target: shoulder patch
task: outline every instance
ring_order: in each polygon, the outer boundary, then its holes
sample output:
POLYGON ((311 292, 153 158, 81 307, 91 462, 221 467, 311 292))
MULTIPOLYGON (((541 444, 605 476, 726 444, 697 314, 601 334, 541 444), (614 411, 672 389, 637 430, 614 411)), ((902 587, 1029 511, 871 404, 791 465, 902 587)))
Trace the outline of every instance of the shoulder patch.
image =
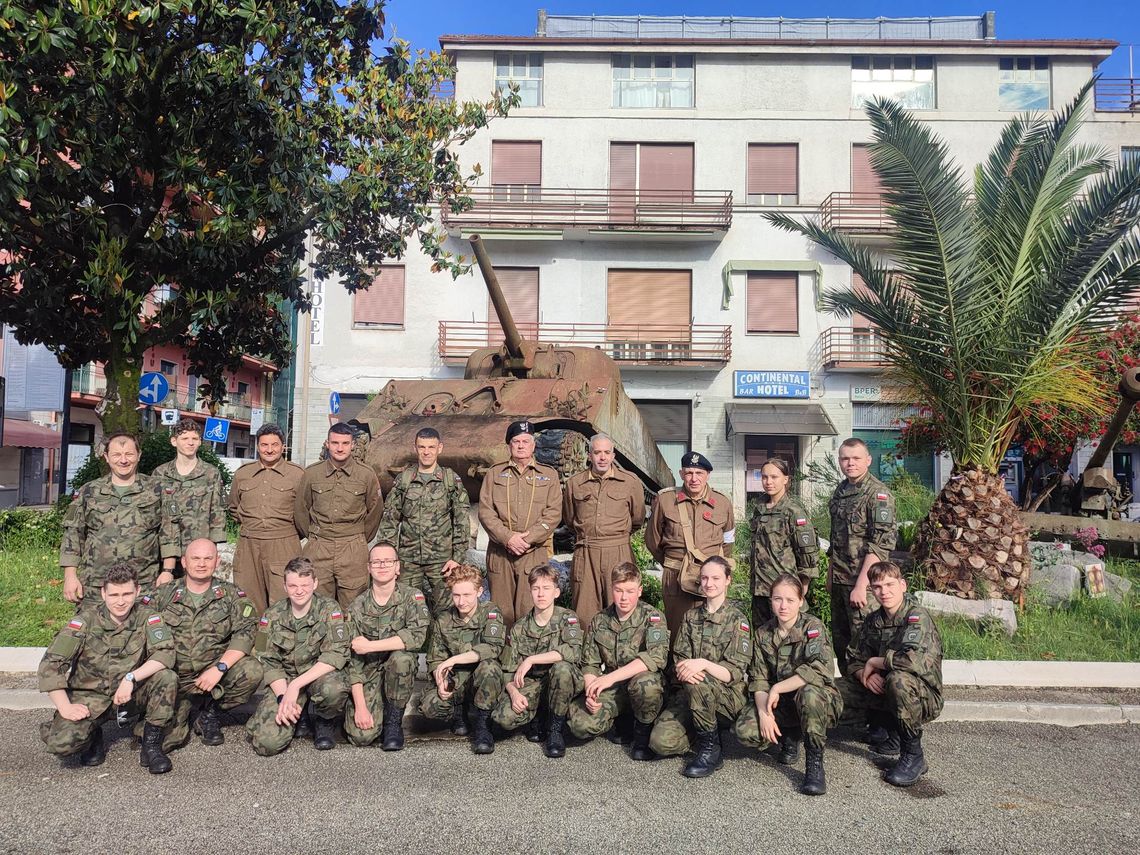
POLYGON ((746 632, 750 631, 750 624, 746 621, 742 620, 739 624, 739 630, 746 632))
POLYGON ((579 623, 579 619, 573 615, 567 615, 566 620, 567 623, 573 625, 579 623))
POLYGON ((247 596, 245 591, 239 588, 238 588, 236 592, 238 597, 240 598, 244 598, 247 596))
POLYGON ((141 598, 141 602, 145 605, 149 605, 154 599, 149 595, 143 595, 141 598))
POLYGON ((215 586, 214 589, 215 599, 220 599, 224 597, 224 589, 220 586, 215 586))
POLYGON ((809 629, 806 634, 807 639, 811 640, 819 637, 820 633, 820 629, 809 629))
POLYGON ((425 598, 421 590, 415 590, 413 593, 413 598, 417 601, 424 602, 425 598))
POLYGON ((795 522, 796 526, 803 526, 807 524, 807 518, 797 518, 795 522))
POLYGON ((68 628, 72 630, 80 630, 84 627, 84 623, 81 619, 77 618, 72 618, 68 624, 68 628))
POLYGON ((147 620, 148 626, 153 626, 158 625, 162 623, 162 619, 161 615, 155 614, 150 616, 147 620))
POLYGON ((340 611, 335 611, 330 614, 330 620, 343 620, 345 615, 340 611))
POLYGON ((490 611, 487 615, 487 620, 495 620, 499 619, 499 615, 497 611, 490 611))
POLYGON ((263 616, 259 622, 259 626, 264 629, 264 628, 268 627, 270 622, 268 617, 263 616))
POLYGON ((652 624, 658 624, 661 620, 661 616, 657 614, 652 614, 648 616, 648 621, 652 624))
POLYGON ((246 618, 252 616, 254 609, 252 604, 247 603, 244 607, 242 611, 242 616, 246 618))
POLYGON ((917 624, 921 622, 921 616, 916 614, 910 614, 907 619, 908 624, 917 624))
POLYGON ((876 499, 880 501, 887 501, 889 498, 888 494, 880 492, 876 494, 876 499))

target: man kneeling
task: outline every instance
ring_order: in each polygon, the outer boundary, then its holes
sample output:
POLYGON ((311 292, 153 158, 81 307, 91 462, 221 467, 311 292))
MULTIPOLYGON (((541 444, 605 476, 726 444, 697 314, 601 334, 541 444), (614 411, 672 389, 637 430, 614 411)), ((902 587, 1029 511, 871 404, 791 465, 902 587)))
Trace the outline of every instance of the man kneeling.
POLYGON ((664 701, 664 673, 669 651, 669 634, 664 616, 656 609, 640 600, 643 591, 640 571, 636 565, 624 561, 611 571, 611 605, 594 616, 586 633, 582 657, 585 691, 570 705, 569 724, 571 732, 579 738, 593 738, 614 727, 619 741, 624 734, 623 721, 632 711, 633 725, 631 759, 652 760, 655 756, 649 746, 651 729, 664 701))
POLYGON ((140 759, 153 775, 168 772, 173 765, 162 749, 163 730, 170 722, 175 704, 177 680, 173 670, 176 649, 162 617, 137 603, 139 588, 134 569, 119 563, 108 568, 101 585, 101 606, 84 609, 59 633, 44 654, 38 670, 40 692, 46 692, 57 711, 52 720, 41 725, 41 736, 51 753, 64 757, 78 754, 83 766, 99 766, 106 760, 102 724, 112 714, 113 706, 124 706, 134 698, 143 712, 145 721, 140 759))
POLYGON ((317 581, 314 564, 309 558, 294 558, 286 565, 284 579, 287 598, 270 607, 260 620, 260 631, 264 638, 264 651, 261 656, 268 691, 249 720, 247 727, 255 752, 265 757, 285 751, 297 733, 302 718, 311 716, 315 749, 328 750, 335 747, 336 723, 343 713, 350 692, 343 670, 348 660, 350 635, 345 617, 336 601, 315 594, 317 581))

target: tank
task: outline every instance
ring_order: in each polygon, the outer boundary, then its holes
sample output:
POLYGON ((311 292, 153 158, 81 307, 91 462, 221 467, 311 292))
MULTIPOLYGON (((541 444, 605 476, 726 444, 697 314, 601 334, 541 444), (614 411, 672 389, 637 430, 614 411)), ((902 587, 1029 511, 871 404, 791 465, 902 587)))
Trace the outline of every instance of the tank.
POLYGON ((375 469, 386 493, 401 470, 415 461, 414 436, 422 427, 435 427, 444 439, 441 463, 459 473, 472 499, 477 498, 484 473, 493 465, 508 460, 505 434, 510 422, 526 419, 536 424, 537 459, 558 469, 563 479, 587 467, 587 438, 601 431, 613 437, 619 465, 638 476, 649 492, 673 485, 673 477, 635 403, 626 395, 616 363, 601 349, 524 340, 519 333, 480 237, 472 236, 470 242, 504 333, 504 345, 478 348, 469 356, 462 379, 391 380, 356 418, 367 424, 372 435, 364 458, 375 469))

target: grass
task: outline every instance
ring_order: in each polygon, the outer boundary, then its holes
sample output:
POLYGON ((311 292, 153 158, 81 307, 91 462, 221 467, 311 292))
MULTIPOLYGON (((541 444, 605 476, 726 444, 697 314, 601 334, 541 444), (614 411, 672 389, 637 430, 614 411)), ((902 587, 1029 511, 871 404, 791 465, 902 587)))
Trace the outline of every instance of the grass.
POLYGON ((62 626, 75 613, 75 607, 64 600, 62 593, 62 574, 58 560, 58 549, 30 546, 6 546, 0 554, 0 646, 47 646, 62 626))

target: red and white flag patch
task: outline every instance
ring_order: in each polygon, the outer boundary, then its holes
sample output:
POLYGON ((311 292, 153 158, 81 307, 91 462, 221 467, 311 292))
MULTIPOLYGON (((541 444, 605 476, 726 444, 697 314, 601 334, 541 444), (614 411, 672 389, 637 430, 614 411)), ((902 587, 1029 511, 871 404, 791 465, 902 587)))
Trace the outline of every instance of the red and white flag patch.
POLYGON ((489 620, 498 619, 499 615, 496 611, 492 611, 488 613, 487 617, 489 620))
POLYGON ((330 616, 330 620, 343 620, 344 618, 343 613, 339 611, 334 611, 330 616))
POLYGON ((269 625, 269 619, 266 617, 262 617, 259 621, 260 627, 264 628, 269 625))
POLYGON ((149 617, 147 621, 148 625, 156 625, 162 623, 162 617, 156 614, 149 617))
POLYGON ((741 631, 746 631, 744 632, 750 631, 750 627, 748 623, 742 620, 739 625, 741 631))
POLYGON ((567 617, 567 624, 576 624, 579 622, 576 616, 571 615, 567 617))
POLYGON ((877 500, 884 501, 888 500, 889 496, 885 493, 879 493, 876 495, 877 500))
POLYGON ((811 640, 817 638, 820 634, 820 630, 816 629, 809 629, 806 634, 807 639, 811 640))
POLYGON ((807 519, 805 518, 800 518, 796 519, 796 525, 799 526, 803 526, 807 524, 807 519))
POLYGON ((910 615, 907 620, 909 624, 917 624, 921 622, 921 617, 918 615, 910 615))
POLYGON ((84 625, 83 621, 77 618, 71 619, 68 624, 68 628, 74 630, 78 630, 82 629, 84 625))
POLYGON ((658 615, 654 614, 650 615, 648 619, 650 623, 655 624, 659 623, 662 618, 658 615))
POLYGON ((416 601, 424 601, 424 596, 422 592, 417 590, 413 592, 413 596, 416 601))

